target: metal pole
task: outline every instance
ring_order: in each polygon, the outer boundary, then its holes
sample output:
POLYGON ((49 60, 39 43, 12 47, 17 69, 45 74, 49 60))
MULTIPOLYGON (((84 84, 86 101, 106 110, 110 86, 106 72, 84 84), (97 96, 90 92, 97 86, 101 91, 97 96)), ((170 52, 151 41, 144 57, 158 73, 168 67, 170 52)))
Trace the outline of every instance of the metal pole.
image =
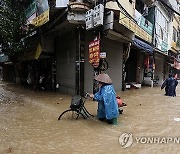
POLYGON ((81 49, 80 48, 80 44, 81 38, 80 40, 81 35, 80 26, 78 29, 78 60, 79 66, 78 70, 79 68, 78 77, 78 83, 79 81, 78 86, 79 86, 78 90, 79 88, 78 93, 79 95, 80 93, 81 89, 80 91, 81 87, 81 81, 80 83, 81 79, 80 80, 81 76, 81 66, 80 62, 81 62, 80 55, 81 49))

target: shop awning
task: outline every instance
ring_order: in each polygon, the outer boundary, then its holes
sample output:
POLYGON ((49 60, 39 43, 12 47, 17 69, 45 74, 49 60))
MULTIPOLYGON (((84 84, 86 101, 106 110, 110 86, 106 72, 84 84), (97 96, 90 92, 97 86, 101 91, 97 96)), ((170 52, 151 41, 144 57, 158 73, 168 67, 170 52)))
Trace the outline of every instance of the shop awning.
POLYGON ((26 52, 21 58, 21 60, 37 60, 39 58, 42 51, 42 48, 40 44, 38 42, 37 48, 36 46, 36 50, 30 52, 26 52))
POLYGON ((150 53, 153 54, 153 47, 152 46, 148 44, 143 41, 140 40, 136 38, 134 39, 132 44, 138 48, 150 53))

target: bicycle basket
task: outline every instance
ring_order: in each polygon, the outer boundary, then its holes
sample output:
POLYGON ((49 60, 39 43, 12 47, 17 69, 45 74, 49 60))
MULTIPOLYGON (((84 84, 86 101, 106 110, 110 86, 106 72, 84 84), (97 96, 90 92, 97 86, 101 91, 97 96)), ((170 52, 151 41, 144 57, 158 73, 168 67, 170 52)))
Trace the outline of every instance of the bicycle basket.
POLYGON ((73 96, 71 102, 70 108, 73 109, 78 109, 81 105, 83 101, 81 97, 81 96, 76 95, 78 96, 73 96))

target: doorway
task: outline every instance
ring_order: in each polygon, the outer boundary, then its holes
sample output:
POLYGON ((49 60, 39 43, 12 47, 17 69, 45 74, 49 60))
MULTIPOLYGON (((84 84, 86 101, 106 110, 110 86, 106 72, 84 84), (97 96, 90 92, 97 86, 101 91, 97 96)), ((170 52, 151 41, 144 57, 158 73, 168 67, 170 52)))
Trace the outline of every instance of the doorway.
POLYGON ((130 52, 130 54, 128 60, 126 61, 125 68, 126 76, 125 81, 126 83, 131 82, 136 82, 136 77, 137 63, 137 52, 133 50, 130 52))

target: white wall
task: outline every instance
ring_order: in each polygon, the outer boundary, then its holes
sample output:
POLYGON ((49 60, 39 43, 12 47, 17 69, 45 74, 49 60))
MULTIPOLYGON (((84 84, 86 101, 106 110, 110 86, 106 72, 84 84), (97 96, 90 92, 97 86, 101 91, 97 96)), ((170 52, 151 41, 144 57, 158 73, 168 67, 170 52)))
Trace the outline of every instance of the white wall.
POLYGON ((167 51, 169 47, 169 44, 171 44, 171 40, 170 36, 173 34, 171 34, 172 32, 172 28, 171 30, 172 26, 171 24, 172 20, 168 17, 168 13, 161 4, 162 3, 156 2, 156 9, 155 13, 156 17, 156 24, 155 22, 156 30, 156 34, 159 34, 155 36, 157 37, 156 38, 160 41, 158 43, 157 41, 157 48, 161 50, 162 43, 161 40, 162 41, 160 37, 158 35, 162 34, 161 33, 160 29, 162 28, 163 34, 163 41, 164 41, 168 44, 167 51), (164 27, 166 27, 164 22, 164 18, 167 24, 167 28, 165 31, 164 27), (160 12, 159 14, 158 16, 158 12, 160 12))
POLYGON ((169 0, 170 4, 172 5, 173 9, 179 12, 179 10, 177 0, 169 0))
POLYGON ((57 65, 56 63, 57 68, 57 72, 56 77, 57 83, 59 83, 60 84, 59 91, 63 93, 70 94, 75 94, 75 73, 75 68, 76 42, 75 36, 74 32, 70 32, 69 34, 64 35, 57 38, 55 42, 55 48, 56 56, 57 65))
POLYGON ((111 78, 113 82, 113 87, 114 85, 115 90, 122 90, 122 69, 123 53, 123 44, 119 42, 112 41, 108 39, 105 39, 103 43, 104 49, 107 53, 107 60, 109 64, 109 70, 108 68, 107 72, 111 78))

